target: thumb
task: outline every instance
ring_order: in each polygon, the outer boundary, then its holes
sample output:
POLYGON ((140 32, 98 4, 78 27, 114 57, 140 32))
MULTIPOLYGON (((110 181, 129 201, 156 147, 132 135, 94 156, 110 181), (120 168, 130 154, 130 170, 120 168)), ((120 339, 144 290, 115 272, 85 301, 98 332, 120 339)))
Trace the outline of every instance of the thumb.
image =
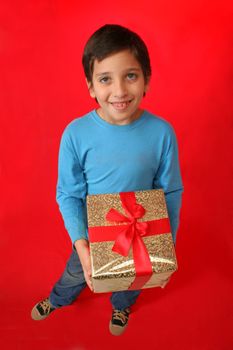
POLYGON ((87 269, 87 274, 90 278, 92 276, 91 269, 89 269, 91 268, 87 269))

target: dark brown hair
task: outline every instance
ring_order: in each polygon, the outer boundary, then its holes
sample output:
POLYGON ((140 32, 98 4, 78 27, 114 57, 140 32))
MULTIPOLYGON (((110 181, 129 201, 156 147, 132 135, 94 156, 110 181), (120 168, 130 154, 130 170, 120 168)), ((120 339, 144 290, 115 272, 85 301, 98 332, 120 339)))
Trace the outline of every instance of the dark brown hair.
POLYGON ((107 24, 100 28, 90 37, 85 46, 82 61, 83 66, 86 78, 88 82, 92 82, 93 69, 95 60, 100 61, 104 59, 110 55, 124 50, 130 50, 137 60, 141 66, 143 72, 144 78, 146 83, 148 83, 151 75, 151 68, 149 55, 148 50, 143 40, 134 32, 122 26, 114 24, 107 24))

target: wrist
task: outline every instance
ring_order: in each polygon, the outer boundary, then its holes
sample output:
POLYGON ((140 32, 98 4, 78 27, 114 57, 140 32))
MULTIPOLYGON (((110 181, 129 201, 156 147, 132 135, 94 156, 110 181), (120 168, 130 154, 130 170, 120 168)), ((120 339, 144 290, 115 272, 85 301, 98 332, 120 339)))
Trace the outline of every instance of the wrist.
POLYGON ((89 242, 85 239, 79 239, 75 241, 74 244, 75 247, 77 252, 78 252, 84 248, 89 248, 89 242))

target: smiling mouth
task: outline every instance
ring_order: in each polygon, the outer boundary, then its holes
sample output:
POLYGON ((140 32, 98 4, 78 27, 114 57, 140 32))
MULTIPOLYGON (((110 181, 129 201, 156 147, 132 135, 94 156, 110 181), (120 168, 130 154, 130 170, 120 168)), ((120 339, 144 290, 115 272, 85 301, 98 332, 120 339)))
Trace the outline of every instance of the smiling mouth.
POLYGON ((119 110, 123 110, 127 108, 131 102, 133 100, 128 100, 130 101, 113 102, 111 102, 111 104, 115 109, 119 110))

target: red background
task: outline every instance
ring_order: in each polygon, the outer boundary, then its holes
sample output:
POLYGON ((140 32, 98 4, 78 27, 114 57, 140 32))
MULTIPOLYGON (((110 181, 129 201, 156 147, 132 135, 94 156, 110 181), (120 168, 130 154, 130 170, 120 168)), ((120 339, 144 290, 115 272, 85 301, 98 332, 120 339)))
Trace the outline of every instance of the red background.
POLYGON ((95 349, 133 349, 148 348, 166 350, 229 350, 233 348, 232 269, 232 231, 233 226, 232 189, 233 112, 232 99, 232 1, 189 1, 181 0, 153 1, 146 0, 137 2, 130 0, 81 2, 73 0, 5 1, 0 2, 1 107, 0 150, 1 201, 0 220, 1 237, 0 320, 2 349, 86 350, 95 349), (95 102, 90 99, 85 84, 81 63, 81 57, 84 44, 93 31, 105 23, 118 23, 129 27, 139 33, 148 45, 151 56, 153 75, 150 89, 143 103, 144 107, 170 121, 176 130, 179 145, 182 174, 185 188, 180 227, 177 240, 178 271, 164 290, 157 288, 144 291, 134 309, 128 331, 120 338, 112 337, 107 330, 111 310, 109 294, 93 295, 87 289, 73 305, 55 312, 45 321, 37 322, 30 320, 30 311, 35 302, 46 296, 64 268, 71 246, 55 201, 58 147, 62 131, 68 122, 95 107, 95 102))

